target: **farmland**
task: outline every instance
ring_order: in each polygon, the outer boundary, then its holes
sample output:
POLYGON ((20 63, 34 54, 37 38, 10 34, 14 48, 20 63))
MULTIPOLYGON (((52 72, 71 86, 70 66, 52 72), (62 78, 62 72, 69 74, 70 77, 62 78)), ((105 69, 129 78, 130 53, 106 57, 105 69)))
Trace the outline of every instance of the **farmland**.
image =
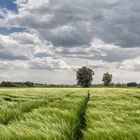
POLYGON ((67 88, 57 89, 37 88, 1 88, 0 91, 0 140, 26 140, 30 139, 37 140, 82 140, 80 139, 89 140, 127 140, 136 140, 140 139, 140 89, 125 89, 97 88, 93 89, 67 88))
POLYGON ((135 140, 139 140, 140 138, 140 90, 138 89, 101 89, 99 90, 91 90, 91 97, 88 106, 86 114, 87 125, 87 129, 84 133, 84 139, 87 140, 135 140))

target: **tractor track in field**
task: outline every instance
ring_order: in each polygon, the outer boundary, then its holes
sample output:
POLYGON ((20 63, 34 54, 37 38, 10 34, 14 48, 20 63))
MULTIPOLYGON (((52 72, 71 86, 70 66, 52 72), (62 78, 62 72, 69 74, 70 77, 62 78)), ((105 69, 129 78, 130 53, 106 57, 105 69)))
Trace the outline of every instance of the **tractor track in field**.
MULTIPOLYGON (((87 96, 85 98, 84 102, 81 107, 78 115, 79 121, 73 132, 73 134, 74 140, 82 140, 83 138, 83 131, 86 127, 86 111, 88 103, 90 99, 90 91, 88 90, 87 96)), ((73 138, 70 138, 70 140, 73 140, 73 138)))

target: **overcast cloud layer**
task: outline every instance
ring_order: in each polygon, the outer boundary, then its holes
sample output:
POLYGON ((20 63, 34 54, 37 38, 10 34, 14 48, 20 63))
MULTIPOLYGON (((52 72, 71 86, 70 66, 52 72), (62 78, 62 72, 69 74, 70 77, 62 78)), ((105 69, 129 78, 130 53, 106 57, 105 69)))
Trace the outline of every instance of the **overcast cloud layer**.
POLYGON ((0 80, 21 81, 31 80, 36 82, 57 83, 59 84, 64 83, 75 83, 75 71, 80 67, 84 65, 88 66, 94 69, 96 75, 94 83, 101 83, 101 75, 105 72, 111 72, 113 75, 113 82, 126 82, 135 81, 139 82, 140 76, 140 29, 139 25, 140 21, 140 0, 90 0, 86 1, 80 0, 60 0, 62 1, 54 0, 16 0, 12 1, 16 8, 12 9, 6 7, 0 4, 0 80))

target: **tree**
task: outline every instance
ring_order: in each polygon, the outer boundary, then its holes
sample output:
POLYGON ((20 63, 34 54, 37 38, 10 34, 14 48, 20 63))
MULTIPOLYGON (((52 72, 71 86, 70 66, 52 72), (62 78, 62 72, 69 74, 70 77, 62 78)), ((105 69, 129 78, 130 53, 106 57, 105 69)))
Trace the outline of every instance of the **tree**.
POLYGON ((29 81, 26 81, 25 84, 27 87, 33 87, 34 85, 34 83, 29 81))
POLYGON ((131 82, 126 84, 128 85, 126 86, 131 87, 135 87, 139 85, 135 82, 131 82))
POLYGON ((92 75, 93 77, 94 73, 93 70, 84 66, 81 68, 79 68, 76 74, 77 78, 77 84, 83 87, 87 87, 91 86, 93 78, 92 75))
POLYGON ((102 79, 104 86, 109 86, 112 80, 112 74, 109 74, 108 72, 104 74, 103 75, 103 79, 102 79))

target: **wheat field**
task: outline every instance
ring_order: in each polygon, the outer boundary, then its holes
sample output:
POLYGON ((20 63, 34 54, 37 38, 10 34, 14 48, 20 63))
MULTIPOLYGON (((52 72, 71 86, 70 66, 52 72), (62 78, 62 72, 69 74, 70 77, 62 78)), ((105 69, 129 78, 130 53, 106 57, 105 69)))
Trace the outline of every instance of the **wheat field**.
POLYGON ((135 89, 99 88, 91 88, 87 89, 79 88, 1 88, 0 91, 0 140, 83 140, 140 140, 140 89, 133 88, 135 89))

